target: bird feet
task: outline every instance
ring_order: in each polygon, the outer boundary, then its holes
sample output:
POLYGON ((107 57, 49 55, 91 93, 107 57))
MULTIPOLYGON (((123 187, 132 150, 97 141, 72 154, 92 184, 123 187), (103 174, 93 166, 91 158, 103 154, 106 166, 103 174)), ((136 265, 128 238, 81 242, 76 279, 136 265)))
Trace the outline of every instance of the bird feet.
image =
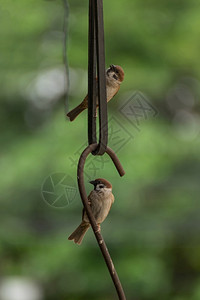
POLYGON ((96 233, 101 231, 101 229, 100 224, 97 224, 98 227, 96 231, 94 232, 96 233))

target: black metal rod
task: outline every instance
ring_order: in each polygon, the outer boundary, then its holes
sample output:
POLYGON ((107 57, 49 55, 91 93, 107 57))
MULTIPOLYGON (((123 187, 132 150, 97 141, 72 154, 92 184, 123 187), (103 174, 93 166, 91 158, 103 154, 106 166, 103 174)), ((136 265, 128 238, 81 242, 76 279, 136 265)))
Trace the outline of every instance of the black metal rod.
MULTIPOLYGON (((126 298, 120 280, 116 271, 110 255, 103 237, 99 231, 99 228, 96 223, 95 217, 94 217, 91 209, 88 203, 88 199, 84 183, 84 167, 86 159, 90 153, 94 152, 98 146, 97 144, 91 144, 83 151, 81 155, 79 160, 77 173, 78 185, 81 198, 85 209, 89 219, 96 238, 101 251, 109 271, 119 298, 121 300, 126 300, 126 298)), ((113 150, 108 147, 106 151, 111 158, 115 165, 118 171, 120 176, 123 176, 125 173, 123 168, 121 165, 119 160, 113 150)))
POLYGON ((89 30, 88 45, 89 49, 88 62, 88 140, 89 144, 96 143, 97 140, 96 135, 96 112, 97 100, 98 98, 99 114, 99 144, 97 150, 92 154, 97 155, 103 155, 106 151, 108 140, 107 101, 106 88, 105 58, 104 33, 103 8, 103 0, 89 0, 89 30), (97 67, 97 79, 96 76, 96 65, 97 67))
POLYGON ((88 46, 88 144, 92 144, 97 142, 96 133, 96 110, 97 102, 96 104, 97 94, 96 73, 96 43, 95 22, 95 13, 94 0, 89 0, 89 25, 88 46))
POLYGON ((106 83, 105 60, 105 52, 104 31, 103 8, 103 0, 95 0, 95 18, 96 22, 95 23, 96 27, 97 55, 97 65, 98 85, 98 89, 99 111, 99 146, 97 152, 98 155, 103 155, 105 152, 107 147, 108 139, 108 131, 107 108, 107 104, 106 83))

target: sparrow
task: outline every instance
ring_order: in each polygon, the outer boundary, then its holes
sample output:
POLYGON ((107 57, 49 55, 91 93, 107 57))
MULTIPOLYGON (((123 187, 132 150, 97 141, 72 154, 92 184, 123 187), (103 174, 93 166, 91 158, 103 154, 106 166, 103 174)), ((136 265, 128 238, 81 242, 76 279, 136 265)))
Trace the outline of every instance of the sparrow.
MULTIPOLYGON (((107 98, 107 102, 109 102, 117 93, 119 91, 120 85, 124 79, 124 73, 123 68, 117 65, 111 65, 106 71, 106 86, 107 98)), ((88 95, 86 95, 86 96, 82 102, 76 107, 74 109, 67 113, 68 118, 69 116, 70 121, 72 121, 84 110, 88 108, 88 95)), ((98 95, 96 101, 98 107, 98 95)))
MULTIPOLYGON (((88 197, 88 203, 90 206, 93 214, 95 218, 100 232, 100 224, 104 221, 107 216, 114 201, 114 197, 112 193, 112 187, 111 183, 107 181, 108 180, 101 178, 99 178, 89 182, 94 185, 94 190, 91 191, 88 197)), ((80 245, 82 241, 85 234, 91 225, 86 212, 84 208, 82 214, 82 221, 81 223, 77 228, 68 238, 68 240, 73 240, 76 244, 80 245)))

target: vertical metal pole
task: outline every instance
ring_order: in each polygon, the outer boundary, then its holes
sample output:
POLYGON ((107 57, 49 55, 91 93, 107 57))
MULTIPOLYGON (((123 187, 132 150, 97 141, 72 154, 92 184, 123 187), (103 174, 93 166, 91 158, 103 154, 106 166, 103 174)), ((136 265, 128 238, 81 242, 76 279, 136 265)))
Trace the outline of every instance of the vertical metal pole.
POLYGON ((89 49, 88 62, 88 140, 89 144, 96 143, 97 140, 96 135, 96 112, 97 100, 98 98, 99 112, 99 145, 97 149, 93 154, 96 155, 103 155, 106 151, 108 140, 107 108, 106 82, 105 63, 104 31, 103 10, 103 0, 89 0, 89 35, 88 39, 89 41, 88 45, 89 49), (98 75, 96 80, 96 66, 97 68, 97 75, 98 75))
POLYGON ((95 13, 94 0, 89 0, 89 26, 88 47, 88 99, 88 143, 91 144, 96 143, 96 107, 97 93, 96 72, 96 44, 95 23, 95 13))
POLYGON ((95 0, 95 11, 96 29, 97 51, 97 63, 98 85, 98 89, 99 111, 99 125, 99 149, 97 150, 97 154, 102 156, 105 152, 107 147, 108 139, 108 132, 107 109, 107 102, 106 85, 105 56, 104 35, 104 31, 103 8, 103 0, 95 0))

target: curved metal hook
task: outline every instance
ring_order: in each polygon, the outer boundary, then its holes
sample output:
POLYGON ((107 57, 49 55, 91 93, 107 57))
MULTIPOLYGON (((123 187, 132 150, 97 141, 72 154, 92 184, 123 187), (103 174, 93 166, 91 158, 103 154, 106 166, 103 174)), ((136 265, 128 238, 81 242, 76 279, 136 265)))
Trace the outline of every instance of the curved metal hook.
MULTIPOLYGON (((106 245, 101 234, 98 230, 99 229, 97 225, 91 209, 88 203, 88 199, 84 183, 84 167, 87 156, 92 152, 98 147, 98 144, 91 144, 83 151, 80 157, 78 165, 77 177, 78 179, 78 185, 81 198, 89 219, 96 238, 101 251, 108 268, 120 300, 126 300, 126 298, 120 281, 109 253, 106 245)), ((119 160, 114 152, 111 148, 107 147, 106 152, 111 158, 114 164, 118 171, 120 176, 124 176, 125 172, 119 160)))

